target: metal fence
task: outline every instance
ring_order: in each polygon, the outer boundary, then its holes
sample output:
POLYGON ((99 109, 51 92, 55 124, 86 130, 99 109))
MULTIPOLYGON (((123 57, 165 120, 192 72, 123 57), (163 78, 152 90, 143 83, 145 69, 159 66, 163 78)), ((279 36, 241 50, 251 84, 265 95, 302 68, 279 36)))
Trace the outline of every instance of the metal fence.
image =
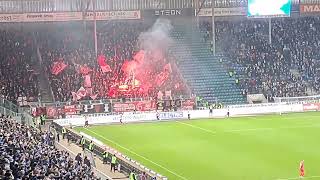
POLYGON ((34 125, 33 121, 33 117, 27 112, 23 110, 16 105, 9 101, 5 99, 0 97, 0 114, 4 115, 5 116, 9 116, 16 120, 17 122, 29 125, 29 126, 33 126, 34 125))
MULTIPOLYGON (((121 167, 119 172, 128 176, 133 169, 137 174, 141 174, 142 173, 141 166, 140 167, 136 167, 127 161, 131 161, 129 160, 124 160, 124 157, 122 156, 117 155, 117 161, 116 168, 121 167)), ((82 136, 71 129, 67 129, 67 131, 69 135, 70 140, 74 143, 80 146, 79 141, 80 143, 81 137, 82 136)), ((95 156, 101 159, 102 160, 103 159, 102 155, 105 150, 105 147, 102 147, 97 144, 95 144, 93 153, 97 155, 95 156)), ((62 132, 62 126, 61 126, 58 124, 53 122, 52 125, 56 132, 62 132)), ((107 162, 111 162, 111 156, 116 152, 110 151, 110 148, 108 151, 109 155, 107 158, 107 162)), ((85 144, 85 148, 88 149, 90 141, 89 139, 86 139, 85 144)), ((148 172, 146 172, 147 178, 148 179, 152 179, 153 176, 148 172)), ((168 179, 164 177, 162 179, 166 180, 168 179)), ((156 175, 157 177, 157 174, 153 174, 156 175)))
POLYGON ((15 117, 18 112, 18 106, 9 101, 5 99, 0 97, 0 113, 6 115, 6 116, 9 115, 13 117, 14 115, 15 117))

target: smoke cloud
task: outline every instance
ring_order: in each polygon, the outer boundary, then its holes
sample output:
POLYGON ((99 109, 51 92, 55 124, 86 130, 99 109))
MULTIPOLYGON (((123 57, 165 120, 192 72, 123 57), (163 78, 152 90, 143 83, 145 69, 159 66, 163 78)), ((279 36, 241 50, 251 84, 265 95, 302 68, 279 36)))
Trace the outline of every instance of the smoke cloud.
POLYGON ((141 33, 138 39, 138 44, 139 51, 134 55, 133 60, 124 62, 122 69, 125 73, 128 80, 137 80, 140 87, 140 91, 147 92, 150 88, 155 87, 159 87, 166 83, 169 78, 171 71, 171 66, 166 58, 167 56, 168 49, 173 41, 170 36, 170 33, 173 28, 169 20, 165 19, 158 19, 150 29, 145 32, 141 33))
POLYGON ((147 32, 143 32, 139 37, 139 45, 140 49, 144 50, 151 53, 151 54, 155 53, 158 54, 158 51, 162 51, 160 52, 165 53, 172 42, 172 40, 169 35, 173 27, 172 26, 170 20, 166 19, 157 19, 157 20, 154 24, 147 32))

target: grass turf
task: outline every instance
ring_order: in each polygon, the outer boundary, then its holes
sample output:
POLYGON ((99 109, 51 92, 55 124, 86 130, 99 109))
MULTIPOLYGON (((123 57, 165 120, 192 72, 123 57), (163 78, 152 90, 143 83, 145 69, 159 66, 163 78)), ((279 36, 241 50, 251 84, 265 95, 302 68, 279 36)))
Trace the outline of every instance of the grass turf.
POLYGON ((192 180, 270 180, 292 178, 298 177, 299 173, 298 168, 300 160, 305 160, 305 164, 306 176, 315 179, 320 179, 320 146, 319 142, 320 136, 320 113, 316 112, 309 113, 299 113, 279 115, 269 115, 253 117, 244 117, 225 119, 208 119, 173 122, 139 123, 135 124, 97 126, 86 129, 77 127, 77 131, 81 131, 93 136, 139 162, 149 168, 166 176, 171 180, 185 179, 192 180))

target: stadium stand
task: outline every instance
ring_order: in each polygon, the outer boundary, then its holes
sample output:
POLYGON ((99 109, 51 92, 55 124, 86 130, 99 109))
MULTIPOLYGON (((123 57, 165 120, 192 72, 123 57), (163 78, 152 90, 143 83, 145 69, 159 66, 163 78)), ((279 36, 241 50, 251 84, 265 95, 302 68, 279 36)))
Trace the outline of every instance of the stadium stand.
MULTIPOLYGON (((158 76, 166 66, 166 61, 172 58, 166 57, 163 62, 155 66, 144 74, 150 78, 147 83, 139 85, 141 89, 130 92, 121 90, 120 87, 123 83, 127 85, 128 77, 123 70, 124 64, 131 61, 139 51, 139 47, 138 39, 140 34, 147 30, 148 26, 139 21, 123 21, 125 22, 117 21, 115 22, 101 23, 98 27, 97 37, 98 41, 98 54, 105 56, 107 65, 110 67, 110 72, 104 73, 100 68, 96 59, 92 39, 86 39, 94 34, 90 30, 86 32, 81 23, 70 25, 61 25, 59 28, 53 25, 49 28, 38 32, 39 36, 38 41, 40 45, 41 53, 45 64, 46 72, 48 72, 51 85, 56 100, 63 102, 68 101, 72 99, 72 92, 76 92, 84 85, 83 74, 80 68, 86 67, 91 77, 90 93, 97 95, 98 99, 106 98, 139 97, 155 97, 158 91, 172 90, 174 94, 183 94, 184 90, 184 85, 173 63, 170 68, 171 74, 165 83, 158 86, 153 84, 151 85, 146 84, 152 81, 157 81, 158 76), (52 65, 58 61, 63 61, 67 67, 65 70, 57 75, 51 74, 52 65), (144 88, 148 90, 141 90, 144 88), (87 34, 87 36, 82 35, 87 34)), ((89 95, 81 100, 90 99, 89 95)))
POLYGON ((202 35, 206 34, 205 32, 201 31, 194 25, 183 25, 183 23, 176 23, 173 34, 176 42, 176 47, 172 48, 175 54, 181 61, 179 63, 179 67, 185 79, 190 87, 196 95, 202 98, 207 102, 211 104, 222 102, 226 105, 231 104, 244 103, 245 100, 240 89, 236 84, 236 79, 233 77, 229 77, 227 70, 220 61, 221 57, 214 56, 208 48, 210 45, 210 41, 203 41, 202 35))
MULTIPOLYGON (((272 20, 272 44, 270 45, 268 39, 268 22, 256 20, 252 21, 245 20, 241 21, 216 21, 216 35, 217 47, 220 52, 226 55, 230 58, 229 71, 234 71, 238 73, 241 89, 246 92, 251 93, 262 93, 272 101, 272 97, 291 97, 308 95, 319 90, 319 86, 317 82, 319 81, 317 68, 319 65, 318 61, 316 60, 319 56, 317 49, 319 49, 318 38, 318 25, 316 22, 320 19, 317 17, 302 17, 304 18, 288 19, 288 18, 272 20)), ((203 38, 210 39, 207 34, 211 35, 210 29, 211 27, 209 23, 202 23, 202 29, 206 32, 203 38)))
POLYGON ((0 30, 0 40, 1 38, 0 46, 1 50, 0 57, 1 61, 0 62, 0 93, 2 97, 17 104, 18 97, 22 97, 30 101, 37 101, 38 93, 37 77, 37 73, 35 67, 36 62, 34 57, 33 40, 32 34, 24 31, 18 30, 12 28, 8 29, 4 28, 0 30))
POLYGON ((80 163, 69 157, 69 152, 57 150, 54 146, 54 135, 49 132, 41 132, 37 129, 32 128, 25 125, 20 124, 9 118, 2 116, 0 119, 0 142, 1 146, 0 153, 1 151, 0 160, 1 160, 0 167, 0 179, 74 179, 98 179, 91 170, 91 166, 86 163, 80 163))

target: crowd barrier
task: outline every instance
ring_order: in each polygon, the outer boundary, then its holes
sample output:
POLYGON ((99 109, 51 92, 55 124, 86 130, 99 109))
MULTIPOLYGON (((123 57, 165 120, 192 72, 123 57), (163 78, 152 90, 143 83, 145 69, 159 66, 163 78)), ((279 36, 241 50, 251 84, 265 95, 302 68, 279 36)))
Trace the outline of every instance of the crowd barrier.
MULTIPOLYGON (((111 163, 111 157, 114 153, 117 157, 117 160, 116 169, 120 172, 126 175, 129 175, 133 170, 137 173, 135 174, 141 174, 143 171, 147 173, 146 174, 148 179, 151 179, 156 176, 157 178, 158 179, 163 180, 167 180, 167 178, 147 168, 135 161, 115 150, 105 145, 100 141, 82 132, 78 133, 74 131, 71 129, 67 129, 67 131, 70 136, 70 140, 80 146, 80 140, 82 135, 86 140, 84 147, 88 149, 90 141, 93 141, 95 145, 94 152, 98 158, 103 159, 103 153, 106 149, 107 150, 109 154, 107 158, 107 162, 111 163)), ((62 132, 62 126, 54 122, 52 124, 54 129, 58 132, 62 132)))

